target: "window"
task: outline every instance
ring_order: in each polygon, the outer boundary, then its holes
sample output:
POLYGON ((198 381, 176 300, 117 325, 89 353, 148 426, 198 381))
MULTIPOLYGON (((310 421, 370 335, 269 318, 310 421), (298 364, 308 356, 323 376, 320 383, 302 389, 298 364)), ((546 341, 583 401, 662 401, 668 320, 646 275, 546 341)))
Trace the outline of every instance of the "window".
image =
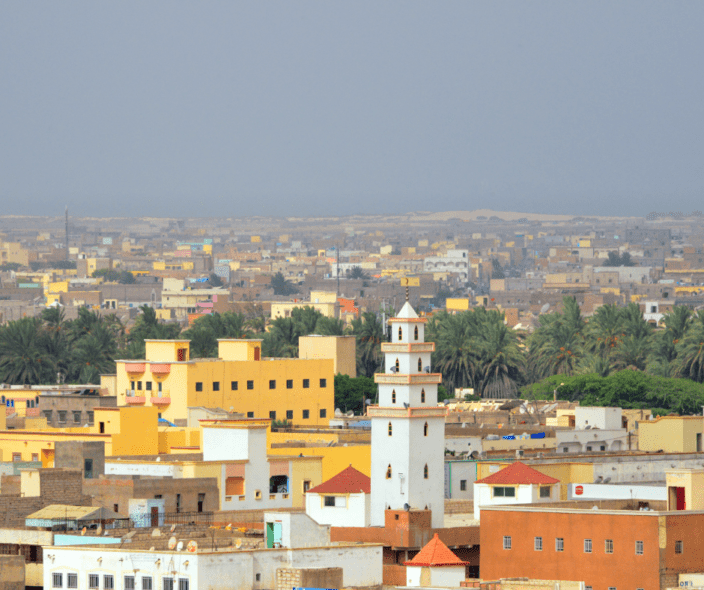
POLYGON ((425 403, 426 397, 426 396, 424 388, 421 391, 421 403, 425 403))
POLYGON ((320 410, 319 414, 320 418, 326 418, 327 413, 326 409, 320 409, 320 410))
POLYGON ((424 425, 424 430, 423 428, 424 436, 428 437, 428 424, 427 421, 424 425))
POLYGON ((682 554, 683 552, 683 542, 682 540, 678 540, 676 541, 675 542, 675 554, 682 554))
POLYGON ((423 369, 422 364, 422 360, 419 356, 418 363, 418 371, 419 373, 422 372, 423 369))
POLYGON ((493 487, 493 497, 515 497, 515 487, 493 487))
POLYGON ((146 387, 146 391, 152 391, 152 382, 150 381, 148 381, 145 383, 146 387))
MULTIPOLYGON (((185 362, 186 360, 186 349, 177 349, 177 361, 180 362, 185 362)), ((145 590, 147 589, 142 589, 145 590)))
POLYGON ((392 436, 393 427, 391 422, 389 422, 388 425, 388 436, 392 436))
POLYGON ((417 325, 414 329, 414 340, 418 340, 419 338, 419 331, 417 325))
POLYGON ((424 469, 423 473, 424 479, 428 479, 428 473, 429 475, 428 467, 427 463, 424 467, 424 469))
POLYGON ((77 589, 78 587, 78 577, 77 573, 68 573, 67 576, 67 588, 72 589, 77 589))
POLYGON ((293 381, 292 379, 288 379, 287 381, 286 379, 286 388, 289 389, 293 389, 293 381))
POLYGON ((247 418, 254 418, 254 412, 247 412, 247 418))
POLYGON ((179 578, 179 590, 189 590, 189 580, 185 578, 179 578))
POLYGON ((390 463, 387 468, 386 477, 386 479, 390 479, 392 476, 392 469, 390 463))
POLYGON ((95 574, 89 574, 89 581, 88 586, 90 590, 98 590, 99 586, 99 575, 95 574))
POLYGON ((398 373, 400 369, 400 363, 398 357, 395 361, 395 372, 398 373))
POLYGON ((74 423, 79 424, 80 424, 81 420, 82 412, 80 411, 73 411, 73 417, 74 423))
POLYGON ((52 419, 52 411, 50 410, 46 410, 42 413, 49 423, 52 419))
POLYGON ((60 573, 53 573, 52 578, 52 587, 55 588, 62 588, 63 586, 63 575, 60 573))
POLYGON ((403 337, 402 335, 403 331, 402 332, 402 327, 399 327, 398 330, 398 340, 401 341, 403 337))
POLYGON ((534 550, 537 551, 542 551, 543 549, 543 541, 542 537, 535 537, 534 540, 534 550))
POLYGON ((220 382, 213 382, 212 386, 212 390, 215 391, 219 391, 220 389, 220 382))
POLYGON ((644 553, 644 545, 643 541, 636 541, 635 544, 635 554, 638 555, 643 555, 644 553))
POLYGON ((558 552, 563 552, 564 550, 564 538, 556 538, 555 541, 555 551, 558 552))
POLYGON ((234 391, 238 390, 238 381, 231 381, 231 390, 234 391))
POLYGON ((262 494, 261 490, 255 490, 255 499, 257 500, 261 500, 262 498, 262 494))
POLYGON ((142 389, 142 381, 137 381, 137 390, 141 391, 142 389))
POLYGON ((592 553, 592 539, 584 539, 584 553, 592 553))
POLYGON ((286 419, 289 420, 293 419, 293 410, 287 410, 286 413, 286 419))
POLYGON ((539 494, 540 498, 550 498, 551 496, 551 487, 547 486, 541 486, 540 489, 539 494))
POLYGON ((467 480, 460 480, 460 490, 462 491, 466 491, 467 489, 467 480))
POLYGON ((253 390, 254 388, 254 381, 252 380, 248 380, 247 383, 247 389, 249 390, 253 390))
POLYGON ((135 577, 126 575, 127 576, 124 576, 123 586, 124 590, 135 590, 135 577))
POLYGON ((309 388, 310 386, 310 380, 308 379, 303 379, 302 383, 302 387, 305 388, 309 388))
POLYGON ((309 419, 310 415, 310 414, 309 410, 306 409, 302 411, 302 418, 305 419, 309 419))
POLYGON ((198 392, 202 392, 203 390, 203 383, 201 382, 196 382, 195 385, 195 391, 198 392))
POLYGON ((103 578, 103 589, 106 590, 113 590, 114 588, 114 579, 113 575, 104 575, 103 578))
POLYGON ((37 453, 32 453, 31 457, 31 461, 35 462, 39 461, 39 454, 37 453))
POLYGON ((135 381, 130 381, 131 386, 130 387, 131 390, 135 390, 135 381))
POLYGON ((325 378, 321 378, 320 381, 320 388, 326 388, 327 384, 327 380, 325 378))
POLYGON ((335 505, 335 497, 333 496, 325 496, 324 499, 324 506, 329 507, 334 507, 335 505))
POLYGON ((568 447, 563 447, 563 452, 566 453, 568 452, 568 447))
POLYGON ((260 573, 256 573, 255 576, 255 581, 259 582, 260 580, 261 582, 261 575, 260 573))
POLYGON ((503 539, 503 549, 506 550, 511 550, 512 540, 511 536, 504 536, 503 539))
POLYGON ((181 494, 176 494, 176 512, 179 513, 181 512, 181 494))
POLYGON ((276 411, 270 411, 269 414, 269 418, 273 420, 276 420, 276 411))
POLYGON ((92 411, 86 411, 87 415, 89 425, 94 423, 94 412, 92 411))
POLYGON ((87 458, 85 459, 84 460, 84 478, 87 479, 92 479, 93 477, 93 459, 87 458))
POLYGON ((588 451, 592 451, 592 447, 591 446, 587 446, 586 449, 588 451))
POLYGON ((304 480, 303 483, 303 492, 305 493, 309 491, 311 487, 311 481, 309 480, 304 480))
POLYGON ((608 587, 608 590, 617 590, 617 588, 615 587, 608 587))
POLYGON ((276 380, 269 380, 269 389, 276 389, 276 380))
POLYGON ((119 504, 114 504, 113 507, 113 511, 117 513, 119 513, 119 504))
POLYGON ((605 553, 608 554, 613 554, 613 540, 611 539, 606 539, 605 542, 605 553))
POLYGON ((15 462, 21 462, 22 460, 22 454, 20 453, 13 452, 12 455, 12 461, 15 462))
POLYGON ((173 578, 169 577, 164 577, 163 580, 162 585, 163 583, 162 589, 165 590, 174 590, 174 582, 173 578))
POLYGON ((59 423, 64 423, 66 422, 66 418, 67 412, 65 411, 60 411, 62 410, 58 411, 58 419, 59 423))

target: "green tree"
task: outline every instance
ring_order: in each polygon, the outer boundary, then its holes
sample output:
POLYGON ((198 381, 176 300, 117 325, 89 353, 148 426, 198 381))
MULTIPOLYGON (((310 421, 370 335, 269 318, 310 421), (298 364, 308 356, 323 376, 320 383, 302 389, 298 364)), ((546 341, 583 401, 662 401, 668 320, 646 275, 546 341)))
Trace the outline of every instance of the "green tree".
POLYGON ((270 285, 273 289, 275 295, 280 295, 285 296, 293 294, 298 293, 298 289, 288 280, 284 276, 281 272, 277 272, 271 279, 270 285))
POLYGON ((386 341, 386 335, 384 327, 375 313, 371 312, 364 312, 360 318, 357 318, 352 321, 352 334, 356 336, 357 356, 357 371, 360 376, 371 377, 381 369, 383 358, 381 351, 381 343, 386 341))
POLYGON ((11 322, 0 328, 0 378, 3 383, 31 385, 54 383, 56 379, 56 366, 54 360, 47 352, 45 346, 45 335, 42 329, 42 321, 38 318, 24 318, 11 322))
POLYGON ((316 334, 330 336, 341 336, 345 334, 345 326, 343 321, 339 319, 322 316, 317 319, 317 321, 314 332, 316 334))
POLYGON ((353 266, 349 273, 348 278, 353 279, 368 279, 370 278, 368 274, 364 272, 362 268, 358 266, 353 266))
POLYGON ((335 407, 346 413, 349 411, 354 411, 356 415, 364 415, 365 400, 370 399, 374 404, 377 394, 377 387, 373 379, 369 377, 361 376, 354 378, 347 375, 337 374, 334 379, 335 395, 335 407))

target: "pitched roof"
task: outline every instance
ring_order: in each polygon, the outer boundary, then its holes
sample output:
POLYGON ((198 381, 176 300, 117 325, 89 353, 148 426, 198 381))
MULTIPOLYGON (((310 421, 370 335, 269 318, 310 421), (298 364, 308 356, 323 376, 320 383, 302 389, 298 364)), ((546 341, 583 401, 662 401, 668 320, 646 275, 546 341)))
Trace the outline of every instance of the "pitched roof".
POLYGON ((362 493, 369 494, 371 490, 371 481, 369 477, 354 468, 351 465, 330 479, 309 490, 308 493, 313 493, 322 494, 329 493, 333 494, 352 493, 362 493))
POLYGON ((554 484, 559 483, 559 480, 548 476, 520 462, 515 462, 501 470, 482 479, 475 482, 481 484, 512 484, 516 485, 543 484, 554 484))
POLYGON ((399 312, 396 316, 396 318, 411 319, 417 319, 418 316, 413 308, 407 300, 399 312))
POLYGON ((405 566, 428 567, 455 566, 465 566, 468 562, 461 561, 439 538, 436 532, 434 536, 421 550, 414 558, 404 563, 405 566))

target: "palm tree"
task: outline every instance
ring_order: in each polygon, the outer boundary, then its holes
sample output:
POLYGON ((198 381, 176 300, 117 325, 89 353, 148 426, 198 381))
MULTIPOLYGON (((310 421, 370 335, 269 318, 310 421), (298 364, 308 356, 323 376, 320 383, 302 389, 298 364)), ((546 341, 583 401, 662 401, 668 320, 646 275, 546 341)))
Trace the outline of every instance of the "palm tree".
POLYGON ((314 332, 315 334, 333 336, 341 336, 345 334, 345 325, 343 321, 344 320, 322 316, 317 319, 317 321, 314 332))
POLYGON ((523 382, 522 359, 519 349, 516 334, 501 322, 491 322, 485 329, 481 355, 482 365, 480 391, 482 397, 516 397, 518 392, 518 386, 523 382))
POLYGON ((691 324, 685 333, 684 337, 676 345, 676 349, 677 357, 674 363, 676 374, 679 376, 688 378, 698 382, 704 382, 704 312, 698 311, 691 324))
POLYGON ((44 335, 42 331, 42 321, 38 318, 25 318, 9 323, 0 329, 0 380, 5 383, 30 385, 37 384, 46 384, 55 382, 56 376, 56 366, 54 360, 44 347, 44 335))
POLYGON ((604 358, 608 358, 613 353, 613 349, 618 345, 622 337, 623 331, 622 327, 623 323, 623 317, 619 308, 615 304, 599 306, 596 311, 587 323, 586 332, 585 348, 590 352, 598 355, 604 358))
POLYGON ((115 372, 115 366, 114 358, 117 352, 117 345, 113 334, 110 329, 102 325, 98 325, 87 335, 80 339, 74 348, 70 365, 70 380, 81 383, 100 383, 100 375, 115 372))
POLYGON ((467 314, 452 315, 442 312, 433 316, 428 323, 426 331, 426 340, 435 342, 435 351, 432 358, 433 364, 436 370, 442 373, 444 386, 450 391, 462 387, 476 387, 477 383, 479 360, 479 344, 473 340, 473 323, 467 314))
POLYGON ((361 317, 352 321, 352 334, 356 336, 357 344, 357 373, 362 376, 371 377, 381 369, 383 358, 381 351, 381 343, 386 340, 386 332, 381 322, 374 312, 364 312, 361 317))
POLYGON ((287 280, 281 272, 277 272, 271 279, 270 285, 273 289, 275 295, 284 295, 284 296, 293 294, 298 293, 298 289, 289 281, 287 280))
POLYGON ((277 318, 272 322, 270 331, 264 335, 262 346, 264 356, 273 357, 296 357, 298 354, 298 341, 300 334, 300 325, 290 317, 288 318, 277 318))

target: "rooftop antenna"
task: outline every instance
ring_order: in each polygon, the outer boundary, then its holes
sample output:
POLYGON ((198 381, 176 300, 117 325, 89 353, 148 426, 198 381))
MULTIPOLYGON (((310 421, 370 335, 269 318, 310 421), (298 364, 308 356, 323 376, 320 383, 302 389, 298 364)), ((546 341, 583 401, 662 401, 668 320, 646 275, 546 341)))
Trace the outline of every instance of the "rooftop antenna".
POLYGON ((69 261, 69 230, 68 211, 68 207, 66 204, 65 209, 65 249, 66 261, 69 261))

